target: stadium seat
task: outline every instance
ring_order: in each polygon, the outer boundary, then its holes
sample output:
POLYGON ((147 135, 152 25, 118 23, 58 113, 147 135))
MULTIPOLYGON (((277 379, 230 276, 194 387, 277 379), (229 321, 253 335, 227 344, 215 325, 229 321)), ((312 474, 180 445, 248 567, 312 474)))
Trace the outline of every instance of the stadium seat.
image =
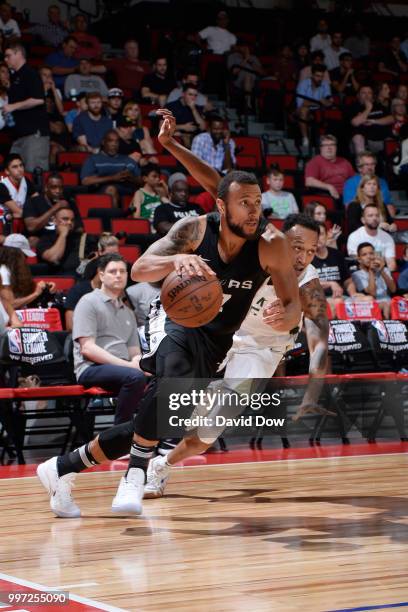
POLYGON ((158 160, 158 164, 159 164, 161 168, 175 168, 177 165, 177 160, 173 157, 170 155, 162 155, 160 154, 156 156, 158 160))
POLYGON ((74 286, 75 282, 75 278, 71 276, 38 276, 33 279, 37 282, 44 281, 42 282, 51 283, 51 282, 55 283, 57 291, 67 291, 74 286))
POLYGON ((263 158, 262 153, 261 142, 260 138, 256 137, 244 137, 240 136, 233 138, 238 149, 241 149, 241 151, 237 156, 237 165, 239 165, 238 161, 240 157, 250 157, 255 158, 255 165, 247 167, 256 167, 261 168, 263 165, 263 158))
POLYGON ((397 225, 398 231, 404 231, 408 230, 408 219, 404 219, 394 218, 393 222, 397 225))
POLYGON ((107 194, 77 194, 75 197, 76 204, 79 211, 81 217, 84 218, 88 217, 89 209, 105 208, 107 209, 112 208, 112 197, 107 194))
POLYGON ((325 206, 327 210, 335 211, 335 205, 334 201, 332 197, 328 195, 314 194, 302 195, 302 205, 303 209, 308 203, 315 201, 320 203, 325 206))
POLYGON ((297 171, 297 160, 296 156, 292 155, 276 155, 268 154, 266 157, 266 165, 268 168, 272 165, 277 165, 281 171, 297 171))
POLYGON ((139 248, 140 247, 129 245, 122 245, 124 246, 119 246, 119 252, 122 256, 128 263, 133 264, 140 256, 141 252, 139 248))
POLYGON ((364 301, 359 302, 355 301, 347 300, 343 302, 336 304, 335 309, 336 317, 339 319, 351 321, 356 320, 361 321, 382 320, 382 314, 378 303, 374 300, 370 302, 364 301))
POLYGON ((71 166, 81 166, 90 155, 90 153, 86 152, 82 152, 69 151, 65 152, 60 152, 57 157, 58 167, 71 166))
POLYGON ((102 223, 100 219, 96 218, 84 218, 86 219, 82 219, 84 230, 86 233, 91 234, 98 235, 102 233, 103 231, 102 223))
POLYGON ((259 168, 257 161, 255 156, 245 155, 241 155, 241 154, 236 157, 236 165, 238 169, 243 168, 254 169, 259 168))
MULTIPOLYGON (((79 177, 77 173, 78 172, 67 172, 62 171, 57 173, 62 177, 65 186, 69 185, 70 186, 77 186, 79 183, 79 177)), ((49 172, 45 172, 43 176, 44 177, 44 181, 47 181, 48 177, 51 173, 49 172)))
POLYGON ((215 207, 215 201, 213 197, 210 193, 204 191, 189 198, 189 202, 194 203, 200 206, 204 211, 206 213, 213 211, 215 207))
POLYGON ((128 234, 149 234, 151 229, 149 220, 141 218, 137 219, 113 219, 111 223, 113 233, 124 232, 128 234))
POLYGON ((404 251, 407 245, 406 243, 397 243, 396 246, 396 255, 397 259, 402 259, 403 257, 404 251))
POLYGON ((391 319, 395 320, 408 321, 408 300, 401 296, 396 296, 391 299, 391 319))

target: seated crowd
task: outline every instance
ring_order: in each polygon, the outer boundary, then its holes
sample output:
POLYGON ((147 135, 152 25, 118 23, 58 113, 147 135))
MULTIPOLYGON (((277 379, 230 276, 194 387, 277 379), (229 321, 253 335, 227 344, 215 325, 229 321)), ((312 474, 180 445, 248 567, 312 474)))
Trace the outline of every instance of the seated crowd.
POLYGON ((372 43, 360 23, 343 43, 343 32, 329 29, 326 19, 319 20, 317 33, 294 48, 285 44, 269 62, 258 59, 253 46, 231 33, 226 12, 218 12, 215 26, 206 27, 190 38, 191 47, 211 56, 222 56, 231 101, 240 113, 254 113, 269 105, 274 123, 284 115, 287 131, 294 130, 304 168, 295 159, 291 170, 284 170, 288 155, 275 156, 272 163, 256 137, 250 139, 262 158, 253 164, 254 155, 206 94, 200 62, 177 64, 171 56, 159 55, 150 62, 140 60, 138 40, 124 41, 122 57, 105 58, 100 40, 88 32, 88 20, 79 13, 70 24, 62 21, 58 6, 49 6, 47 24, 17 24, 7 3, 0 6, 4 61, 0 70, 0 84, 3 94, 1 134, 4 147, 0 188, 0 218, 3 230, 0 249, 0 321, 3 326, 19 324, 14 310, 52 303, 58 289, 54 282, 42 282, 41 276, 70 276, 76 280, 65 299, 64 328, 74 331, 77 379, 123 388, 119 421, 129 417, 129 396, 140 387, 140 378, 131 371, 136 363, 136 338, 129 334, 117 356, 109 353, 109 340, 101 349, 92 340, 108 311, 118 311, 126 324, 129 306, 141 326, 151 298, 158 294, 158 287, 144 283, 132 286, 127 267, 134 257, 167 232, 178 219, 214 210, 215 203, 162 148, 156 137, 160 122, 155 110, 165 105, 175 116, 177 139, 222 175, 235 167, 254 170, 263 186, 262 203, 264 217, 279 228, 283 218, 302 210, 319 222, 320 236, 314 263, 333 313, 341 301, 377 301, 385 318, 389 318, 392 295, 408 295, 408 232, 399 226, 398 207, 393 201, 389 183, 408 176, 407 56, 408 42, 393 36, 381 55, 371 56, 372 43), (29 55, 33 39, 50 48, 41 65, 29 55), (399 162, 389 162, 385 144, 389 138, 402 151, 399 162), (90 363, 101 365, 99 371, 87 369, 90 363), (121 218, 124 222, 121 231, 115 231, 121 218), (74 315, 81 310, 81 323, 74 315))

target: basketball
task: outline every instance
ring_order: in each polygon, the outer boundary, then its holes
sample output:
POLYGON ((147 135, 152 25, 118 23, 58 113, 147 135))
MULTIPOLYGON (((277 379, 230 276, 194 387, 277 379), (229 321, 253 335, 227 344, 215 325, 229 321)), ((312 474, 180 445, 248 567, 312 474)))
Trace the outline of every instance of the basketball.
POLYGON ((169 318, 173 321, 185 327, 195 328, 206 324, 213 320, 218 313, 221 307, 223 298, 223 293, 221 285, 217 277, 208 274, 204 272, 204 276, 188 276, 184 274, 180 276, 174 271, 167 276, 161 288, 161 302, 169 318))

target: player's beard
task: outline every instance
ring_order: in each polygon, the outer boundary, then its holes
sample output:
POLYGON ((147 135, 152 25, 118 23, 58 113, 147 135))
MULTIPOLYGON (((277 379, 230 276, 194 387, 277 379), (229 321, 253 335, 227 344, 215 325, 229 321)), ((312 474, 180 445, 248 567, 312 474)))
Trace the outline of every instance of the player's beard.
POLYGON ((228 210, 226 210, 226 220, 229 230, 237 236, 244 239, 249 240, 254 240, 258 239, 262 232, 261 228, 260 219, 257 226, 252 233, 246 231, 243 225, 236 224, 232 220, 230 214, 228 210))

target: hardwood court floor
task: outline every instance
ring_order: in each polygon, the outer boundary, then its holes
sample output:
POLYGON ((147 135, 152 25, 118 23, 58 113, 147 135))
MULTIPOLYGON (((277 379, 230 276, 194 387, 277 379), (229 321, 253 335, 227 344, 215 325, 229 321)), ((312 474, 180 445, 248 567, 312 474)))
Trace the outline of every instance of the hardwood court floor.
POLYGON ((56 519, 50 513, 46 496, 35 478, 0 480, 0 572, 52 587, 70 585, 69 591, 130 611, 246 612, 287 611, 317 612, 374 605, 381 606, 408 602, 408 454, 386 455, 193 467, 175 470, 165 498, 146 501, 144 518, 123 518, 110 514, 110 504, 120 476, 118 472, 99 472, 80 474, 74 494, 83 511, 83 518, 74 520, 56 519))

